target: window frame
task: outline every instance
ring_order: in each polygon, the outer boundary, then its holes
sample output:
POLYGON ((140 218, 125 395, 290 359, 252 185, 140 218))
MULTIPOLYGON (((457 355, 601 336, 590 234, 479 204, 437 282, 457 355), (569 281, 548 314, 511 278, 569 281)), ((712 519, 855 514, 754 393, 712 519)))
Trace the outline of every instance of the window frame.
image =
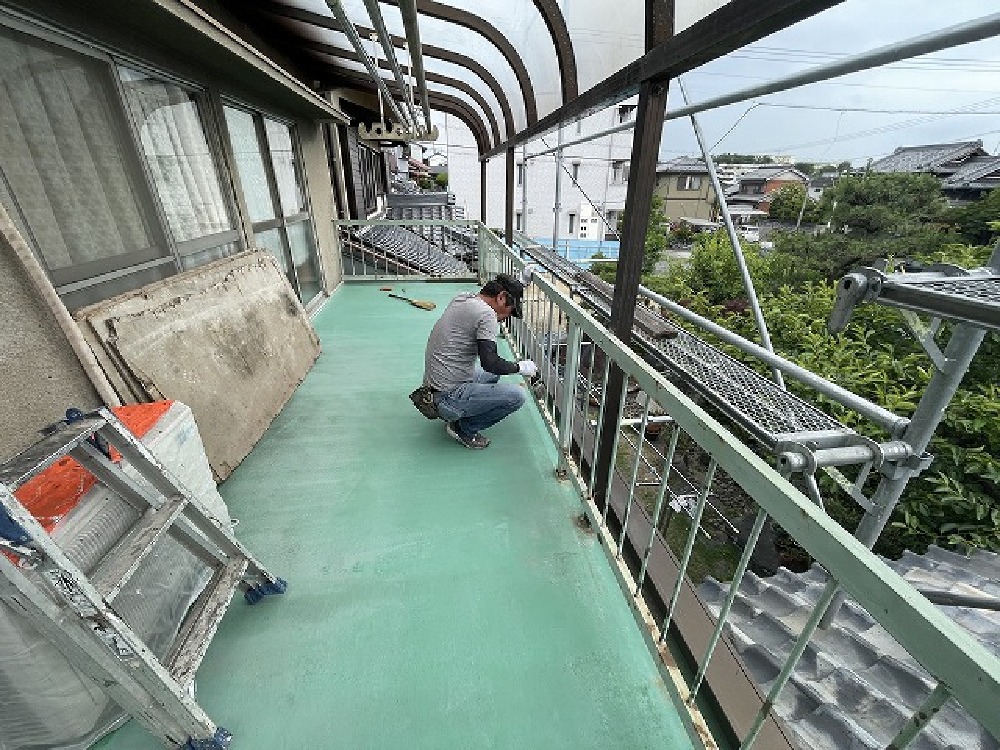
MULTIPOLYGON (((158 196, 147 172, 145 157, 137 147, 130 114, 123 98, 117 70, 117 57, 108 50, 98 45, 90 45, 0 8, 0 28, 52 47, 69 56, 78 55, 102 66, 101 76, 108 87, 110 123, 117 127, 123 166, 131 187, 138 192, 135 197, 138 212, 152 244, 125 253, 78 263, 62 268, 51 268, 43 255, 18 198, 8 182, 7 190, 20 223, 29 230, 26 240, 59 295, 80 291, 169 263, 178 271, 177 260, 170 243, 170 235, 161 215, 158 196)), ((130 290, 131 286, 125 285, 116 290, 111 296, 130 290)))
POLYGON ((612 176, 612 182, 615 184, 627 184, 629 178, 630 162, 627 160, 614 160, 611 162, 612 176))
POLYGON ((696 191, 701 190, 703 183, 703 175, 684 174, 677 177, 676 189, 679 191, 696 191))
POLYGON ((286 268, 285 275, 300 301, 304 306, 323 293, 323 268, 320 256, 320 248, 312 215, 310 193, 303 163, 300 141, 295 123, 289 119, 244 103, 227 96, 220 97, 225 131, 227 159, 232 154, 234 161, 228 165, 236 188, 241 194, 244 208, 246 192, 242 183, 242 177, 236 164, 228 122, 225 118, 225 107, 249 114, 253 120, 258 151, 263 163, 269 198, 276 217, 252 222, 248 213, 244 219, 250 230, 249 242, 256 248, 256 235, 277 229, 281 248, 280 263, 286 268), (289 128, 296 177, 300 184, 303 209, 295 214, 285 215, 277 182, 271 150, 271 144, 266 131, 265 118, 289 128), (308 300, 302 298, 302 286, 295 264, 288 232, 289 226, 308 221, 316 265, 320 291, 308 300))
POLYGON ((153 196, 157 215, 179 272, 189 269, 184 260, 211 248, 236 243, 239 252, 246 248, 246 239, 241 229, 241 216, 234 192, 234 185, 224 172, 224 168, 230 168, 212 110, 209 93, 205 87, 185 80, 124 56, 111 55, 114 76, 119 92, 119 97, 128 120, 134 149, 139 155, 145 177, 153 196), (140 125, 127 105, 127 93, 119 70, 123 66, 177 86, 192 94, 192 98, 212 160, 225 210, 233 228, 189 240, 177 240, 170 226, 170 222, 156 186, 156 182, 142 146, 140 125))

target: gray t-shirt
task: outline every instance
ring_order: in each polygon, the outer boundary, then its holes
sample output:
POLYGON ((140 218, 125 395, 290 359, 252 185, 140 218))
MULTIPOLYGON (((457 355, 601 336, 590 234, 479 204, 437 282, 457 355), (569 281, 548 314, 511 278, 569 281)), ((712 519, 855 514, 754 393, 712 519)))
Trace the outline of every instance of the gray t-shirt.
POLYGON ((424 384, 436 390, 449 390, 461 384, 473 381, 478 351, 477 339, 496 341, 499 325, 495 311, 475 293, 461 293, 452 300, 434 326, 429 337, 425 352, 424 384))

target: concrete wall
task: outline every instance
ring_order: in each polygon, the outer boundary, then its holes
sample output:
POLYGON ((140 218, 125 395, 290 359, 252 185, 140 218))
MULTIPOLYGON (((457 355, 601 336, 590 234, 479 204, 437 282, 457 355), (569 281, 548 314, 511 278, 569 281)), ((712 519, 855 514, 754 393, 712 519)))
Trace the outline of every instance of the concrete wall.
POLYGON ((333 181, 321 123, 311 120, 298 120, 296 126, 300 140, 303 164, 318 245, 324 291, 330 293, 341 281, 343 276, 341 258, 332 221, 338 218, 333 192, 333 181))
POLYGON ((36 292, 7 239, 0 233, 0 320, 4 321, 0 329, 0 402, 4 409, 0 421, 0 461, 6 461, 36 441, 39 429, 64 417, 66 408, 75 406, 85 410, 100 407, 102 403, 52 314, 36 292))

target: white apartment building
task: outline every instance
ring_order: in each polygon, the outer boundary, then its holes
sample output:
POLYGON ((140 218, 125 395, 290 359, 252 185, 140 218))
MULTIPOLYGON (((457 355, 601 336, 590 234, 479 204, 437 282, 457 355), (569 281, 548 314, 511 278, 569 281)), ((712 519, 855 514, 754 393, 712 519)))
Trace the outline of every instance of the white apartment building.
MULTIPOLYGON (((627 130, 583 143, 567 146, 563 152, 558 215, 558 233, 560 240, 599 240, 616 239, 618 221, 625 206, 633 133, 627 130)), ((557 146, 560 136, 554 132, 515 151, 514 227, 535 238, 551 241, 556 226, 556 155, 531 156, 557 146)), ((439 126, 442 137, 433 147, 448 154, 450 190, 456 194, 457 205, 465 205, 467 218, 480 218, 480 166, 475 154, 473 135, 456 118, 447 117, 447 141, 443 121, 439 126)), ((631 99, 562 128, 563 142, 570 142, 585 135, 602 131, 635 117, 636 99, 631 99)), ((487 225, 503 227, 505 192, 504 157, 490 159, 487 172, 487 225)))

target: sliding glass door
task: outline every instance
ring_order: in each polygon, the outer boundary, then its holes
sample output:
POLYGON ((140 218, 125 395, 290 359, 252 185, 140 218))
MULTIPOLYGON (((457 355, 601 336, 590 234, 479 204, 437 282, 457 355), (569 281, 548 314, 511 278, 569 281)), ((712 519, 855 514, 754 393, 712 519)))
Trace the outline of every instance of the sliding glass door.
POLYGON ((321 292, 320 269, 314 231, 308 209, 305 186, 299 157, 289 125, 261 114, 227 104, 224 108, 225 119, 256 246, 273 254, 304 305, 321 292))

